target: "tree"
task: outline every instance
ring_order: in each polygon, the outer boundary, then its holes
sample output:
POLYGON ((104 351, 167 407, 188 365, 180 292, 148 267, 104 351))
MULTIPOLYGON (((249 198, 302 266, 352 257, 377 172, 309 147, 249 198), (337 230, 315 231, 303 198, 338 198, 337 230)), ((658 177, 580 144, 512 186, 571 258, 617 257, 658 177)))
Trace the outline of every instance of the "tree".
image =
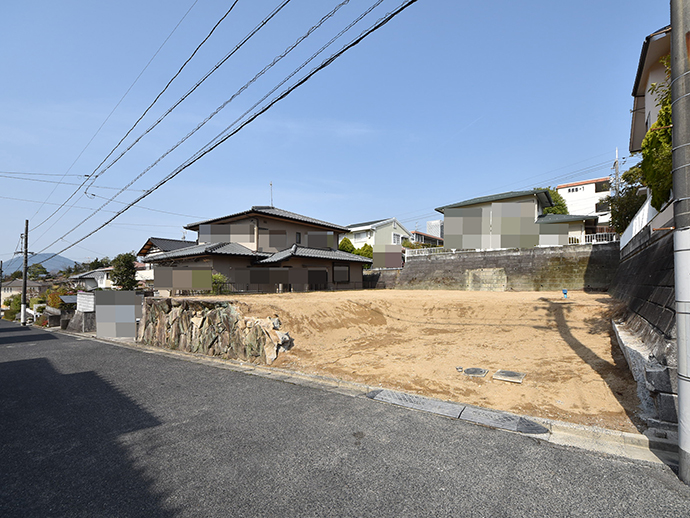
POLYGON ((226 285, 228 281, 226 276, 217 272, 216 274, 212 274, 212 290, 213 294, 218 295, 222 294, 227 293, 226 285))
POLYGON ((349 253, 354 253, 355 249, 355 248, 351 241, 346 237, 344 237, 340 242, 339 246, 339 250, 349 253))
POLYGON ((121 290, 134 290, 138 285, 136 278, 135 257, 133 252, 120 254, 112 260, 113 271, 112 269, 112 278, 113 284, 119 286, 121 290))
POLYGON ((372 246, 368 244, 364 244, 361 248, 354 250, 353 254, 373 259, 373 248, 372 246))
POLYGON ((657 120, 651 127, 642 142, 642 160, 640 164, 643 177, 643 183, 651 188, 651 204, 656 210, 661 210, 665 203, 669 200, 672 186, 672 133, 671 128, 672 122, 671 118, 672 114, 670 80, 670 58, 667 56, 660 61, 666 66, 666 80, 661 83, 655 83, 650 86, 650 93, 656 95, 657 104, 660 108, 657 120))
POLYGON ((554 203, 554 207, 547 207, 543 209, 543 214, 560 214, 565 215, 569 214, 568 208, 566 203, 563 197, 554 188, 548 187, 536 190, 541 190, 546 189, 548 190, 552 200, 554 203))
POLYGON ((35 281, 42 277, 49 275, 47 270, 41 263, 36 263, 28 266, 27 271, 28 278, 35 281))
POLYGON ((611 213, 611 225, 618 234, 622 234, 644 203, 647 198, 642 194, 638 194, 640 188, 643 187, 643 173, 639 163, 625 172, 621 176, 621 182, 616 195, 608 197, 604 200, 609 202, 611 213))
POLYGON ((113 261, 111 261, 107 256, 102 259, 96 258, 95 260, 90 262, 91 263, 86 263, 87 267, 87 271, 95 270, 101 268, 112 266, 113 261))
POLYGON ((22 277, 22 272, 21 270, 17 270, 10 275, 9 278, 10 281, 17 279, 21 279, 22 277))

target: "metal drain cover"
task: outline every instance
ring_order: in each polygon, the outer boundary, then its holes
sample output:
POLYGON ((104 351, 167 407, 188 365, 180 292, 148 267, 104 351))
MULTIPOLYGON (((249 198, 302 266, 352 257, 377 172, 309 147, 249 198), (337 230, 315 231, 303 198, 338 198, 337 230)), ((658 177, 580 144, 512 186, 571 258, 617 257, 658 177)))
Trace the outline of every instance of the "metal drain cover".
POLYGON ((407 394, 384 389, 368 392, 367 397, 374 400, 381 401, 413 409, 425 411, 457 419, 463 411, 465 407, 462 405, 437 400, 420 396, 408 394, 407 394))
POLYGON ((528 420, 519 416, 477 408, 470 407, 466 407, 460 416, 459 419, 491 427, 496 428, 531 434, 537 434, 548 433, 548 429, 537 423, 528 420))
POLYGON ((494 379, 516 383, 522 383, 523 380, 527 374, 518 372, 505 370, 499 370, 491 377, 494 379))
POLYGON ((488 373, 488 369, 478 368, 468 368, 464 370, 464 374, 468 376, 475 377, 484 377, 488 373))

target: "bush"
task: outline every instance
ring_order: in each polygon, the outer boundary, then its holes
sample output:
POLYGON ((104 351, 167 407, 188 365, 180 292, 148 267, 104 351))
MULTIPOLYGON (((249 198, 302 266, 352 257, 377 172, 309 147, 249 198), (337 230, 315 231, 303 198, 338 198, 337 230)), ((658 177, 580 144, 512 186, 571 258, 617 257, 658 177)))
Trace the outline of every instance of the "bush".
POLYGON ((224 294, 229 292, 226 287, 227 281, 227 277, 222 274, 212 274, 212 294, 219 295, 224 294))
POLYGON ((349 253, 354 253, 355 249, 355 248, 351 241, 346 237, 344 237, 340 242, 339 246, 339 250, 349 253))

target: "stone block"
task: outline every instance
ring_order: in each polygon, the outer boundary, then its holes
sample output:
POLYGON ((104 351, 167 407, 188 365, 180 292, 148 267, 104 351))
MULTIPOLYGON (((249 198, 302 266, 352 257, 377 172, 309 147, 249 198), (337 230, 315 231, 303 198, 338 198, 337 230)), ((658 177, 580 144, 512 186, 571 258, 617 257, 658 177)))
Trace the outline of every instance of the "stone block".
POLYGON ((649 365, 645 367, 645 378, 651 391, 658 392, 673 393, 677 393, 677 369, 671 368, 667 366, 657 365, 649 365))
POLYGON ((678 422, 677 411, 677 394, 659 393, 655 394, 654 401, 658 416, 661 421, 676 423, 678 422))

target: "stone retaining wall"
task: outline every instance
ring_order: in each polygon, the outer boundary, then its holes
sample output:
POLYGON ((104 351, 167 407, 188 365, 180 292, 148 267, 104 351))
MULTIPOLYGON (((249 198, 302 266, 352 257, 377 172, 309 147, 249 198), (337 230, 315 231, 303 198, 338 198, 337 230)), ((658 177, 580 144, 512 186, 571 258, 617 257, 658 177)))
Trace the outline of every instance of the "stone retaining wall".
POLYGON ((538 247, 526 249, 475 251, 459 251, 455 253, 408 257, 396 287, 406 289, 451 289, 485 291, 542 291, 568 289, 608 289, 618 267, 619 257, 618 242, 602 244, 553 247, 538 247))
POLYGON ((241 304, 173 298, 145 298, 143 316, 139 326, 138 340, 146 345, 247 361, 252 363, 271 364, 276 358, 280 350, 288 349, 293 345, 288 333, 279 332, 280 322, 277 317, 260 319, 242 316, 241 304))

